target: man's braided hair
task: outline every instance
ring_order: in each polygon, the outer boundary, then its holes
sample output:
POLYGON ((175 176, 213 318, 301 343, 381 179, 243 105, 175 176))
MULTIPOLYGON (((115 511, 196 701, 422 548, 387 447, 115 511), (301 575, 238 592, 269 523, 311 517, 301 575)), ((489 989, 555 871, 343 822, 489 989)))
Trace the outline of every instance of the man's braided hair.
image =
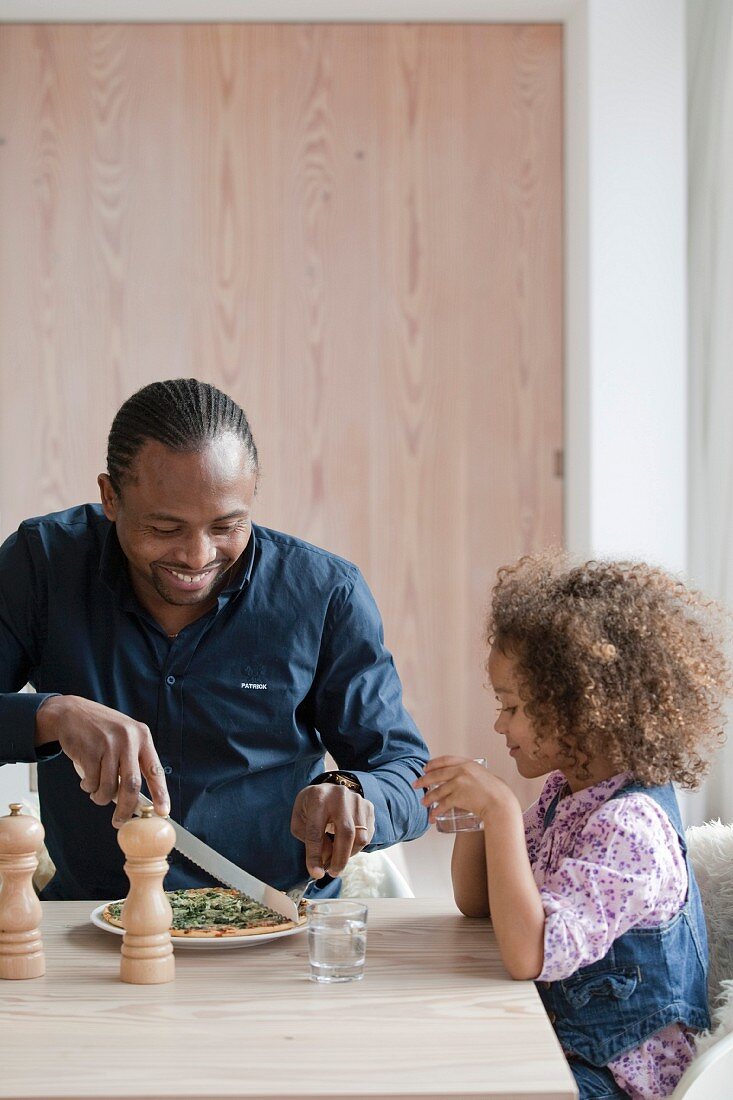
POLYGON ((137 454, 146 441, 154 440, 176 451, 197 451, 210 441, 228 432, 240 438, 249 454, 254 472, 258 470, 258 454, 246 415, 241 407, 227 395, 212 385, 190 378, 154 382, 140 389, 124 402, 114 418, 108 439, 107 466, 112 486, 117 493, 137 454))

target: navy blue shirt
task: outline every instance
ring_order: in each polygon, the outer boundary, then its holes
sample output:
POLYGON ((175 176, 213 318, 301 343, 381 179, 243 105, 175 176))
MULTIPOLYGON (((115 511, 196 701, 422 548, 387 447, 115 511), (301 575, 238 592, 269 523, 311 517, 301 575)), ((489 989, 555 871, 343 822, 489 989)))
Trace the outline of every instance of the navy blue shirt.
MULTIPOLYGON (((34 747, 36 709, 50 693, 73 694, 102 703, 148 725, 166 775, 173 818, 239 865, 277 887, 287 889, 306 877, 304 845, 290 833, 290 817, 296 794, 324 769, 324 751, 329 750, 340 768, 356 773, 375 808, 376 828, 371 849, 419 836, 427 826, 427 815, 410 783, 421 773, 429 752, 403 705, 400 681, 384 641, 380 616, 367 585, 355 565, 290 536, 254 525, 249 544, 215 607, 171 639, 136 599, 115 529, 96 504, 26 521, 0 548, 0 763, 39 760, 39 789, 46 841, 57 874, 43 896, 66 899, 123 897, 129 889, 110 807, 97 807, 81 789, 71 761, 54 746, 34 747), (38 694, 18 692, 29 681, 38 694)), ((209 884, 210 878, 173 851, 167 889, 209 884)))

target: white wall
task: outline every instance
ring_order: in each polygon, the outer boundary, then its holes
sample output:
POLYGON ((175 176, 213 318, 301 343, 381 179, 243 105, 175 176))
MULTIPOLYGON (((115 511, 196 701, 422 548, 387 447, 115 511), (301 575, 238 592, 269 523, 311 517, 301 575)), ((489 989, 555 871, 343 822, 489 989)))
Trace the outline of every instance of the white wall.
POLYGON ((8 804, 15 802, 21 802, 27 799, 29 795, 29 765, 17 764, 15 765, 5 765, 0 768, 0 817, 8 814, 8 804))
POLYGON ((568 145, 567 211, 568 215, 567 431, 568 439, 567 530, 569 546, 585 554, 644 557, 678 571, 686 569, 687 496, 686 229, 686 137, 685 14, 683 0, 594 0, 575 7, 566 30, 570 60, 567 91, 568 145))
POLYGON ((30 795, 30 767, 26 764, 0 766, 0 816, 4 816, 8 811, 7 807, 10 803, 26 801, 30 795))

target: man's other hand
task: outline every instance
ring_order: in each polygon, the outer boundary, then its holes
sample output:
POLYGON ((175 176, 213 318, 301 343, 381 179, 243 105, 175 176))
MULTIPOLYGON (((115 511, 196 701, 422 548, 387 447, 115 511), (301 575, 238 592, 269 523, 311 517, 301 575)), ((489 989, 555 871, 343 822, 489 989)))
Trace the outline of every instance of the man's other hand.
POLYGON ((326 782, 303 788, 296 797, 291 818, 291 831, 295 837, 304 842, 308 873, 316 880, 321 879, 326 871, 333 877, 339 877, 351 857, 370 843, 375 831, 374 806, 370 801, 345 787, 326 782))

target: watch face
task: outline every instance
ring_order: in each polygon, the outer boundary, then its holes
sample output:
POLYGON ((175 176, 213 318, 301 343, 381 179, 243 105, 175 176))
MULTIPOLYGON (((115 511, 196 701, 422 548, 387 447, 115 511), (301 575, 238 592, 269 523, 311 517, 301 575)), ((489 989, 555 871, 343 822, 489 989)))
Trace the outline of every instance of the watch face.
POLYGON ((329 773, 327 780, 337 785, 340 785, 352 790, 358 790, 359 786, 355 780, 339 772, 329 773))
POLYGON ((361 785, 357 779, 339 772, 334 771, 325 773, 313 781, 313 783, 329 783, 342 786, 357 793, 363 797, 363 791, 361 785))

